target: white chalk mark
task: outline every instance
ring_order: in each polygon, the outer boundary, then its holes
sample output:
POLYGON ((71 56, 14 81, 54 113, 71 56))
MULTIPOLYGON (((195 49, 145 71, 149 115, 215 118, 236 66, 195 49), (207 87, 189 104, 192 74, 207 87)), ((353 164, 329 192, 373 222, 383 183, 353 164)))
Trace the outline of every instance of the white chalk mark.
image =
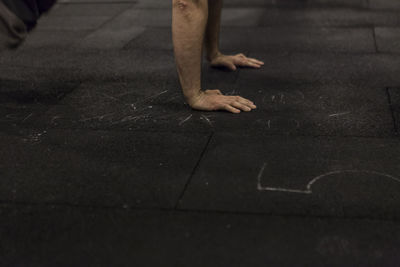
POLYGON ((112 122, 111 125, 114 125, 126 122, 134 121, 135 123, 137 120, 144 119, 145 119, 150 116, 146 115, 142 115, 136 116, 131 115, 131 116, 124 117, 124 118, 118 121, 112 122))
POLYGON ((276 96, 274 94, 271 98, 272 102, 275 100, 276 96))
POLYGON ((53 123, 58 119, 61 117, 59 116, 55 116, 51 119, 51 123, 53 123))
POLYGON ((271 120, 268 120, 267 123, 269 130, 271 127, 271 120))
POLYGON ((183 124, 191 119, 193 115, 191 113, 190 115, 179 123, 180 126, 184 125, 183 124))
POLYGON ((30 113, 29 115, 22 120, 22 124, 23 123, 30 118, 33 114, 34 113, 30 113))
POLYGON ((265 170, 267 163, 265 162, 262 167, 257 177, 258 183, 257 188, 258 186, 258 190, 263 190, 263 187, 261 185, 261 178, 265 170))
POLYGON ((352 112, 341 112, 343 113, 338 113, 329 115, 329 117, 337 117, 350 114, 352 112))
POLYGON ((109 99, 117 101, 122 101, 120 99, 116 98, 105 93, 101 93, 101 95, 102 95, 109 99))
POLYGON ((201 119, 202 117, 205 121, 206 120, 207 123, 211 126, 213 126, 211 120, 207 117, 205 115, 201 115, 201 119))
POLYGON ((307 186, 307 191, 312 192, 311 188, 314 183, 323 178, 329 176, 344 173, 360 173, 371 174, 388 178, 395 181, 400 183, 400 178, 395 177, 391 175, 374 171, 364 170, 344 170, 340 171, 333 171, 316 177, 309 182, 307 186))
POLYGON ((167 100, 167 102, 174 100, 180 96, 181 95, 176 95, 172 97, 167 100))
POLYGON ((145 98, 137 101, 131 104, 132 105, 138 104, 139 103, 144 102, 148 100, 156 98, 163 94, 167 93, 170 90, 166 90, 162 92, 151 96, 145 98))
POLYGON ((261 184, 261 179, 263 175, 267 165, 267 163, 264 163, 257 177, 258 184, 257 185, 257 189, 260 191, 277 191, 282 192, 301 193, 306 193, 306 192, 302 190, 290 189, 275 187, 263 187, 261 184))
POLYGON ((7 119, 18 119, 18 115, 17 117, 18 114, 8 114, 4 117, 7 119))
POLYGON ((305 189, 303 190, 299 189, 295 189, 276 187, 265 187, 261 185, 261 179, 265 171, 267 164, 268 163, 264 163, 257 177, 257 189, 260 191, 268 191, 287 192, 292 193, 311 194, 313 193, 312 188, 313 185, 320 180, 326 177, 339 174, 348 173, 359 173, 370 174, 383 177, 388 178, 399 183, 400 183, 400 178, 398 178, 388 174, 375 171, 363 170, 344 170, 332 171, 318 176, 314 178, 307 184, 305 189))
POLYGON ((140 119, 145 118, 148 116, 146 115, 142 115, 138 116, 128 116, 124 118, 121 120, 120 121, 121 123, 129 121, 136 121, 140 119))
POLYGON ((99 119, 99 121, 104 119, 105 117, 112 116, 115 114, 113 113, 107 113, 109 114, 100 115, 89 118, 84 118, 78 121, 80 122, 84 122, 97 119, 98 121, 99 119))
POLYGON ((284 100, 285 96, 286 95, 282 94, 280 96, 280 101, 281 103, 285 103, 284 100))
POLYGON ((166 90, 164 91, 159 93, 145 98, 141 101, 144 101, 149 99, 153 99, 158 97, 168 92, 168 90, 166 90))

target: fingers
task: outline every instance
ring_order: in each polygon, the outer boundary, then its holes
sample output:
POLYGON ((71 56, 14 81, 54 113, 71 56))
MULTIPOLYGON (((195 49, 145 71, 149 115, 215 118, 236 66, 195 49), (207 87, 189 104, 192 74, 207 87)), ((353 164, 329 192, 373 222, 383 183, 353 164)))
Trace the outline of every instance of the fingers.
POLYGON ((260 64, 249 61, 248 60, 244 66, 247 67, 257 68, 261 68, 261 65, 260 64))
POLYGON ((225 67, 232 71, 236 71, 237 69, 236 65, 234 64, 233 60, 230 60, 227 58, 221 60, 212 62, 211 65, 214 67, 225 67))
POLYGON ((244 111, 248 112, 252 110, 249 106, 246 105, 239 102, 233 102, 231 105, 236 108, 241 110, 244 111))
POLYGON ((248 58, 248 60, 252 62, 260 65, 264 65, 265 63, 259 60, 252 58, 248 58))
POLYGON ((229 102, 223 105, 223 109, 233 113, 239 113, 242 111, 248 112, 256 108, 256 107, 253 102, 239 96, 230 96, 232 97, 227 97, 228 101, 229 102))
POLYGON ((236 65, 243 67, 260 68, 264 63, 260 61, 250 58, 244 57, 244 58, 236 56, 235 61, 236 65))
POLYGON ((233 113, 237 114, 241 112, 240 110, 232 106, 232 105, 227 104, 223 106, 224 109, 232 113, 233 113))
POLYGON ((253 102, 249 100, 239 96, 226 96, 222 94, 220 90, 206 90, 200 99, 194 103, 190 104, 193 109, 210 111, 221 110, 225 110, 232 113, 236 114, 240 113, 244 111, 248 112, 256 108, 253 102))
POLYGON ((229 68, 230 70, 235 71, 237 70, 237 68, 235 64, 231 62, 227 62, 227 64, 225 66, 229 68))
POLYGON ((249 58, 244 55, 244 54, 241 53, 233 56, 223 56, 212 62, 211 65, 214 67, 225 67, 231 70, 231 71, 235 71, 237 70, 237 66, 241 67, 260 68, 265 64, 261 61, 254 58, 249 58))
POLYGON ((238 96, 235 96, 234 99, 234 101, 246 106, 252 109, 255 109, 256 108, 255 104, 251 101, 242 97, 238 96))

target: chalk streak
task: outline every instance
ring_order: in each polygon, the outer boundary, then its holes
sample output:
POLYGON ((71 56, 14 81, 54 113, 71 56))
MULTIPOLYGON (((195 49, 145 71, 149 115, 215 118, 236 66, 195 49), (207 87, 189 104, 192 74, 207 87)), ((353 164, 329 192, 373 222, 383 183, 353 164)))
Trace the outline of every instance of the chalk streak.
POLYGON ((204 115, 201 115, 201 117, 207 121, 210 126, 212 126, 212 123, 209 118, 204 115))
POLYGON ((332 171, 318 176, 309 181, 308 183, 305 190, 297 189, 293 189, 277 187, 263 187, 261 184, 261 179, 265 171, 267 164, 268 163, 264 163, 260 170, 260 171, 257 177, 257 189, 260 191, 268 191, 283 192, 296 193, 307 194, 311 194, 313 193, 312 188, 313 185, 320 180, 326 177, 339 174, 348 173, 357 173, 372 174, 378 176, 385 177, 397 182, 400 183, 400 178, 384 173, 376 172, 378 171, 360 170, 344 170, 332 171))
POLYGON ((102 95, 109 99, 117 101, 122 101, 120 99, 116 98, 105 93, 102 93, 102 95))
POLYGON ((106 117, 114 115, 114 113, 108 113, 110 114, 99 115, 92 117, 88 118, 84 118, 78 121, 83 122, 84 122, 96 119, 101 120, 102 120, 106 117))
POLYGON ((263 187, 261 185, 261 178, 265 170, 267 163, 264 163, 257 177, 258 183, 257 188, 258 186, 258 190, 263 190, 263 187))
POLYGON ((155 95, 150 96, 143 99, 137 102, 147 101, 145 100, 147 100, 156 98, 162 95, 163 94, 167 93, 169 91, 167 90, 164 91, 155 95))
POLYGON ((60 118, 60 116, 55 116, 51 119, 51 123, 52 123, 56 122, 54 121, 60 118))
POLYGON ((29 114, 29 115, 22 120, 22 122, 24 122, 28 119, 34 114, 32 113, 29 114))
POLYGON ((183 125, 183 124, 191 119, 193 115, 191 113, 190 115, 179 123, 180 126, 183 125))
POLYGON ((350 114, 352 112, 341 112, 343 113, 338 113, 329 115, 329 117, 337 117, 350 114))
POLYGON ((400 183, 400 179, 391 175, 374 171, 362 170, 343 170, 341 171, 335 171, 329 172, 325 174, 318 176, 311 180, 307 185, 307 191, 308 191, 312 192, 311 188, 313 184, 317 182, 319 180, 325 177, 337 174, 346 173, 363 173, 376 175, 385 177, 400 183))

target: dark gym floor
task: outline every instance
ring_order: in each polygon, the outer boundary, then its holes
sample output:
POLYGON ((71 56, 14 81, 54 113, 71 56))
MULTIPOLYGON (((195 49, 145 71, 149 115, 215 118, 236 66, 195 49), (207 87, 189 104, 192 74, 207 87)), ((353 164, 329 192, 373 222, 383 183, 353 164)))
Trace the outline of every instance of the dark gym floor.
POLYGON ((230 53, 243 52, 266 62, 261 70, 242 69, 236 72, 213 69, 204 61, 203 88, 220 89, 227 94, 239 94, 254 101, 259 108, 252 112, 235 115, 224 112, 200 112, 191 110, 184 102, 179 86, 172 53, 170 0, 63 0, 42 19, 37 28, 17 51, 3 52, 0 58, 0 266, 219 266, 400 266, 400 1, 394 0, 225 0, 221 41, 222 52, 230 53))

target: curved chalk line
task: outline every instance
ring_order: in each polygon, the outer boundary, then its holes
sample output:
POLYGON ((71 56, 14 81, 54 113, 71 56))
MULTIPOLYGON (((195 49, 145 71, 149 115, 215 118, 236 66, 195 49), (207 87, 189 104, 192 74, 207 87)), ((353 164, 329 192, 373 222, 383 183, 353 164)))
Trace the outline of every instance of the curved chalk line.
POLYGON ((314 178, 307 184, 306 189, 307 190, 291 189, 276 187, 265 187, 261 186, 261 178, 265 170, 267 163, 264 163, 258 175, 257 180, 258 180, 257 189, 260 191, 270 191, 287 192, 294 193, 311 194, 313 193, 312 188, 312 187, 315 183, 323 178, 334 175, 338 174, 347 173, 360 173, 373 174, 379 176, 385 177, 400 183, 400 178, 398 178, 394 176, 388 174, 375 171, 363 170, 344 170, 332 171, 318 176, 314 178))

